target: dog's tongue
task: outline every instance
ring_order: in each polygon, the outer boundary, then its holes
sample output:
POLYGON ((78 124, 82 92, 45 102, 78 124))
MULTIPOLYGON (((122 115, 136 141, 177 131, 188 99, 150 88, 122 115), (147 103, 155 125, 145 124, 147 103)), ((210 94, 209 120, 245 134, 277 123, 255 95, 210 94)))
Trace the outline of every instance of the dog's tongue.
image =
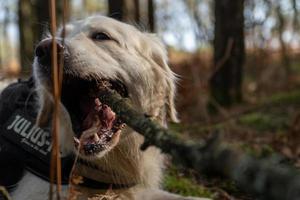
POLYGON ((87 113, 82 125, 82 130, 86 130, 89 129, 94 126, 97 126, 102 129, 108 130, 112 128, 113 127, 113 123, 116 117, 115 113, 112 111, 110 107, 104 104, 101 104, 101 103, 97 97, 92 104, 94 104, 92 106, 88 105, 89 106, 86 106, 85 110, 87 110, 87 113))
POLYGON ((83 132, 82 131, 81 139, 83 143, 83 144, 90 143, 98 142, 108 136, 112 133, 111 129, 113 128, 113 124, 116 118, 116 116, 109 106, 102 104, 101 103, 97 97, 92 104, 92 107, 91 105, 87 105, 85 109, 87 109, 87 114, 84 120, 83 121, 82 128, 81 128, 83 132))

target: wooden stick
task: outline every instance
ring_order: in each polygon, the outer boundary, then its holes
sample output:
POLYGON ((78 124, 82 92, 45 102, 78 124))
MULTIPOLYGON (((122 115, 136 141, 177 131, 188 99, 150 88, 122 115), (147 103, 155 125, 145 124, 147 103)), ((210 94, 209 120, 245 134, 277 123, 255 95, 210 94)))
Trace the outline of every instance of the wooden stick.
POLYGON ((163 152, 168 153, 172 156, 175 161, 177 161, 185 166, 193 168, 195 162, 194 157, 199 149, 203 148, 203 144, 189 142, 185 142, 175 136, 176 135, 169 130, 160 126, 159 124, 142 114, 134 110, 131 105, 128 99, 123 98, 116 92, 108 88, 104 88, 99 91, 98 97, 102 103, 109 105, 112 109, 117 115, 120 119, 133 129, 144 136, 145 138, 144 144, 140 148, 144 150, 150 145, 154 145, 160 148, 163 152), (183 158, 182 155, 186 155, 183 158))
POLYGON ((228 148, 220 144, 220 137, 214 136, 205 143, 200 143, 181 140, 174 136, 175 134, 156 123, 142 114, 134 110, 128 99, 124 99, 116 92, 107 88, 103 88, 99 93, 98 97, 102 103, 109 105, 117 115, 122 120, 134 130, 141 134, 145 137, 145 142, 142 146, 142 149, 146 149, 150 145, 154 145, 158 147, 165 153, 170 154, 175 162, 180 165, 189 168, 194 169, 199 172, 204 172, 211 175, 225 177, 235 181, 237 186, 245 191, 263 199, 282 200, 293 200, 300 199, 300 176, 299 171, 294 170, 287 166, 283 166, 267 160, 258 160, 228 148))

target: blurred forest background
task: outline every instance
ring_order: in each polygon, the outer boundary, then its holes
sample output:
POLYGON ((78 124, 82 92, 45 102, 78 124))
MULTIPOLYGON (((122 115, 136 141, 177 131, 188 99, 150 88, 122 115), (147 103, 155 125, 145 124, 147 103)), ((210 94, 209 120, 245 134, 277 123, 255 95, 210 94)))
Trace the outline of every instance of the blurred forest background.
MULTIPOLYGON (((271 158, 274 165, 286 164, 300 169, 300 146, 298 146, 300 129, 300 0, 106 0, 69 0, 67 7, 67 20, 73 20, 83 18, 95 14, 107 15, 137 26, 143 31, 156 32, 168 48, 170 66, 179 75, 177 105, 182 124, 171 124, 171 128, 179 132, 183 138, 201 139, 206 138, 217 129, 222 134, 222 140, 231 146, 258 158, 271 158)), ((34 47, 42 37, 49 24, 49 13, 48 0, 0 0, 0 60, 1 78, 14 77, 25 77, 30 75, 34 47)), ((254 199, 241 191, 233 182, 215 178, 208 178, 202 174, 170 166, 164 186, 168 190, 188 195, 197 195, 211 197, 215 199, 254 199)), ((62 19, 62 1, 58 1, 57 12, 60 23, 62 19)))

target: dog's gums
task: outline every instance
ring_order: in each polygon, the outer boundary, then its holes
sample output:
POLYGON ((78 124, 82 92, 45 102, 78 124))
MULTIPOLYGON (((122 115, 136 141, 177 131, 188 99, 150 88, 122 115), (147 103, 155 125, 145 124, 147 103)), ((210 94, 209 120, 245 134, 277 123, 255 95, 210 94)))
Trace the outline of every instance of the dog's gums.
POLYGON ((118 137, 121 133, 121 129, 126 125, 117 119, 115 114, 110 107, 104 104, 101 104, 100 100, 97 97, 94 101, 94 104, 84 120, 82 125, 82 129, 84 130, 81 134, 80 139, 74 136, 75 147, 80 149, 78 150, 86 155, 90 155, 98 153, 107 148, 106 144, 107 145, 113 138, 118 137))

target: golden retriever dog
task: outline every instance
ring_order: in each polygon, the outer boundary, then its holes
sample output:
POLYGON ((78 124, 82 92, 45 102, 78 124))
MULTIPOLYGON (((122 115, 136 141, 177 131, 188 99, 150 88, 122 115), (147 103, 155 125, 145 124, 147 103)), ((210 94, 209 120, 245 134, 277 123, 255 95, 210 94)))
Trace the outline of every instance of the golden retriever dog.
MULTIPOLYGON (((185 197, 167 192, 160 189, 163 178, 164 158, 159 149, 152 146, 141 152, 140 147, 143 142, 143 137, 125 125, 108 105, 102 104, 97 97, 97 88, 99 83, 104 83, 124 97, 130 99, 135 109, 147 115, 166 127, 168 120, 177 122, 177 116, 174 104, 176 77, 167 64, 167 54, 163 45, 155 35, 142 32, 132 26, 104 16, 95 16, 71 23, 66 26, 65 44, 63 47, 59 34, 56 39, 58 49, 63 51, 61 55, 64 59, 60 121, 60 149, 63 156, 72 153, 78 153, 79 160, 75 165, 75 173, 89 183, 70 186, 77 199, 111 199, 134 200, 199 200, 205 198, 185 197)), ((51 76, 51 63, 50 59, 52 40, 49 36, 40 42, 36 49, 33 68, 40 104, 38 122, 42 124, 49 121, 48 117, 52 110, 53 102, 51 76)), ((43 200, 47 199, 49 191, 49 183, 40 179, 28 171, 13 194, 13 199, 43 200)), ((63 195, 67 196, 68 187, 63 186, 63 195)))

